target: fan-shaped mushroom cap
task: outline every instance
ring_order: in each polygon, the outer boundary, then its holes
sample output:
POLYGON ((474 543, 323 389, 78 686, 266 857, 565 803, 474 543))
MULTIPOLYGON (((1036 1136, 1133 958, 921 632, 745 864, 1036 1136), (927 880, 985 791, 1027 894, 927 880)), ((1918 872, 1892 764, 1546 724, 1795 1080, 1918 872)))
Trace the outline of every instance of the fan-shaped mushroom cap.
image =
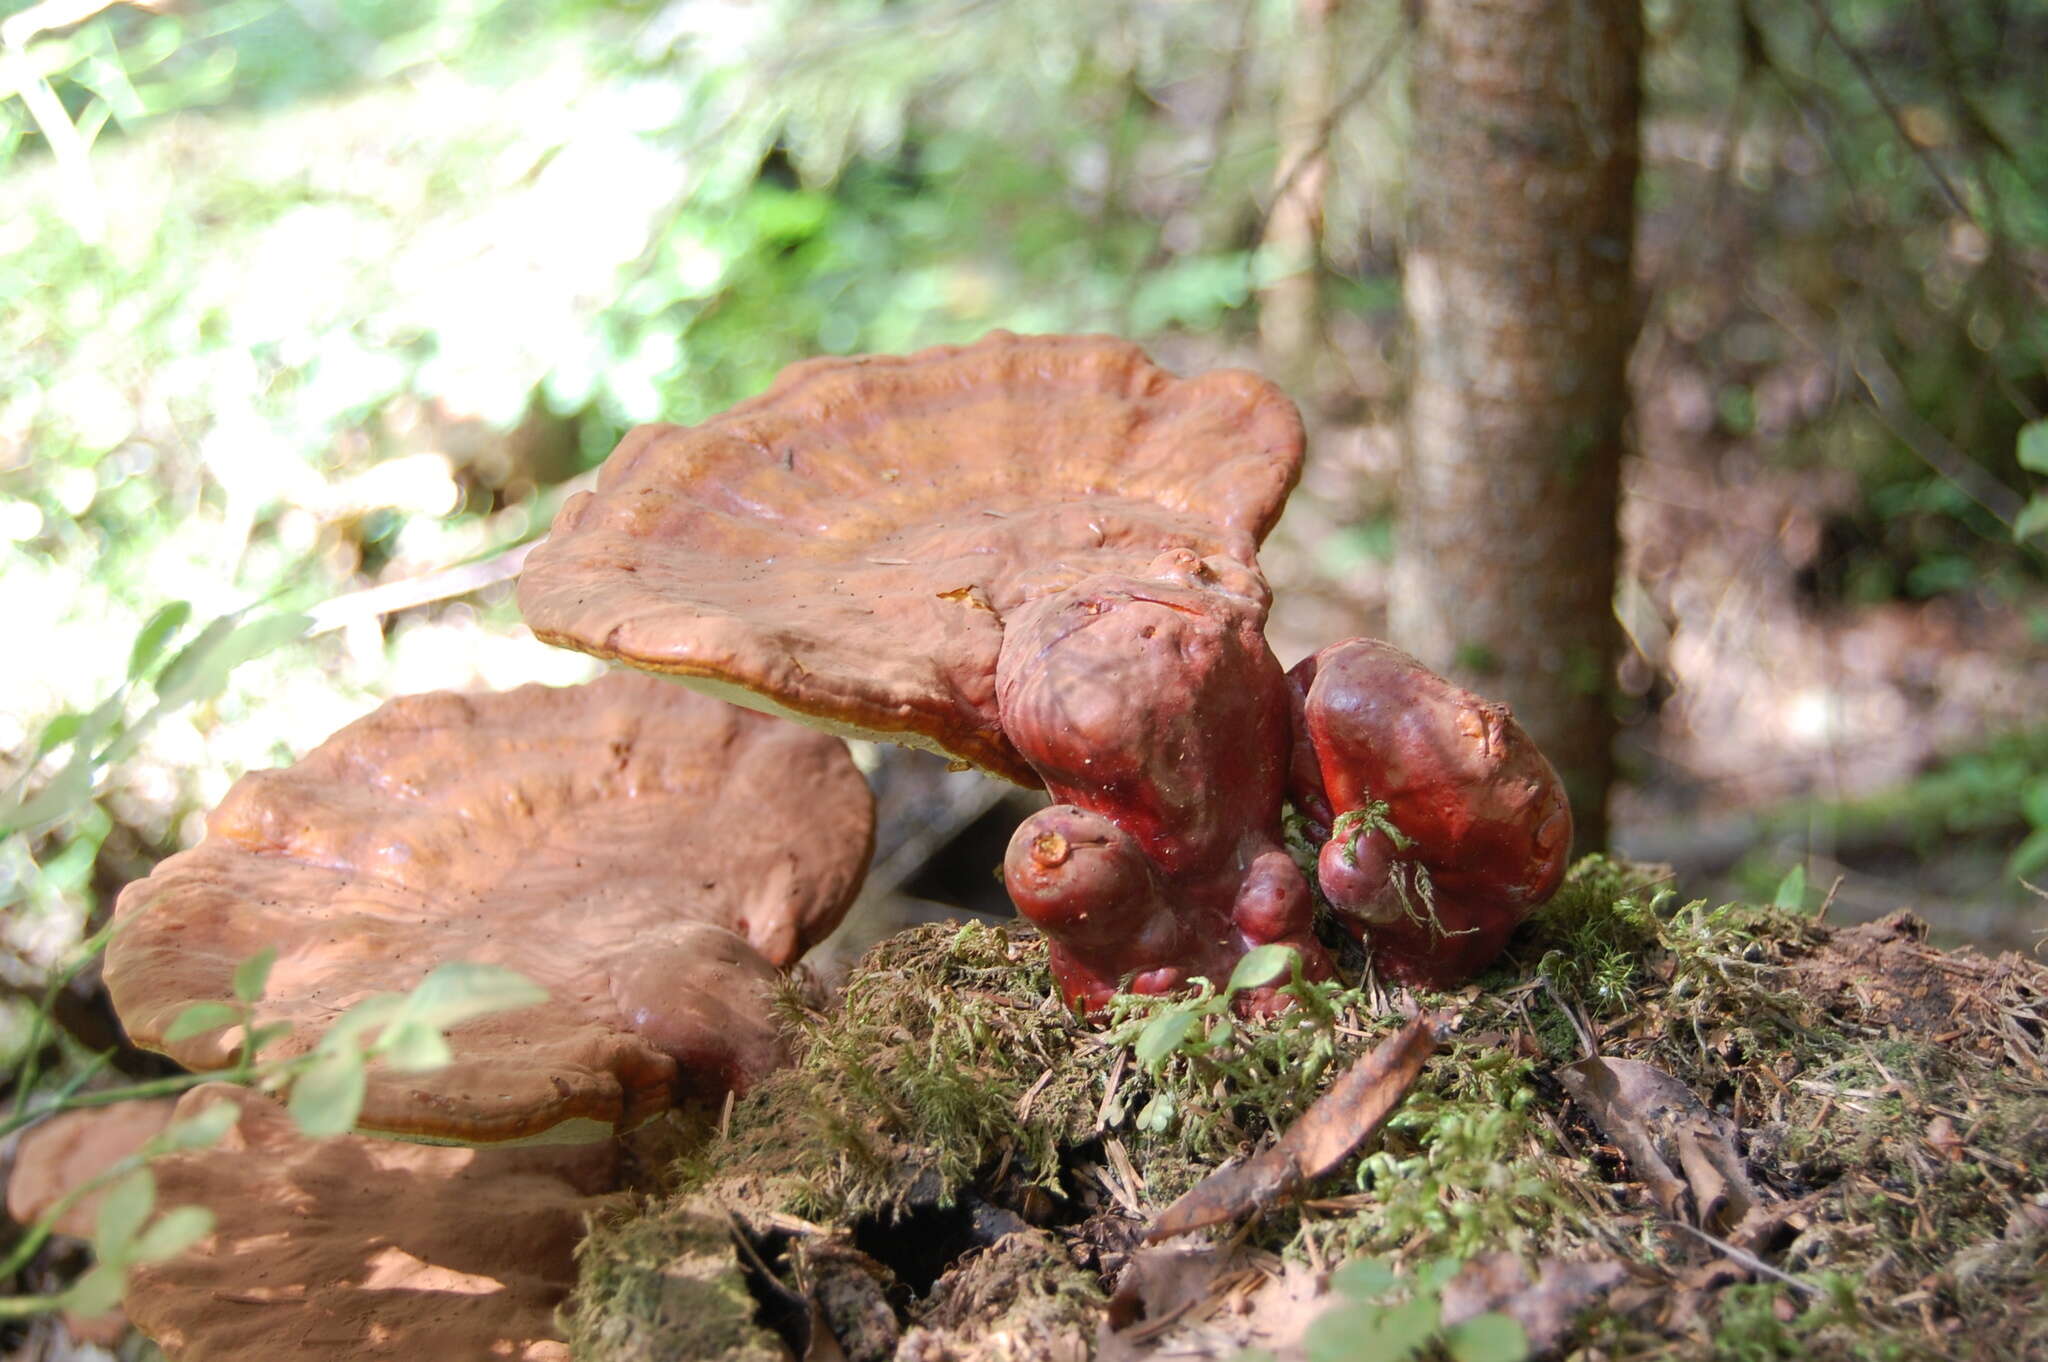
POLYGON ((896 357, 815 360, 790 367, 765 394, 697 427, 647 426, 634 430, 607 461, 595 492, 572 499, 523 570, 519 598, 527 621, 544 640, 692 681, 723 697, 844 731, 929 748, 1031 786, 1040 782, 1000 730, 994 691, 1004 618, 1024 603, 1100 572, 1138 572, 1168 548, 1250 562, 1298 476, 1303 431, 1291 402, 1259 377, 1233 370, 1179 380, 1150 362, 1136 345, 1106 337, 1020 337, 998 332, 976 344, 896 357))
POLYGON ((132 1268, 123 1304, 130 1318, 176 1362, 328 1362, 332 1359, 563 1362, 570 1356, 552 1315, 575 1281, 573 1254, 589 1214, 607 1203, 591 1193, 606 1185, 580 1150, 451 1148, 355 1136, 308 1140, 276 1103, 240 1087, 208 1083, 180 1100, 181 1118, 226 1101, 241 1113, 225 1138, 210 1149, 164 1156, 153 1163, 160 1206, 200 1204, 216 1213, 214 1232, 172 1259, 132 1268))
POLYGON ((549 990, 547 1003, 464 1022, 449 1033, 455 1062, 426 1074, 373 1071, 360 1122, 370 1130, 480 1142, 530 1137, 570 1120, 629 1126, 685 1095, 717 1095, 775 1066, 782 1054, 768 1000, 777 972, 832 929, 857 891, 869 848, 873 812, 867 787, 839 740, 716 702, 653 678, 621 673, 578 688, 530 686, 500 695, 429 694, 398 699, 340 732, 293 767, 244 777, 210 818, 207 837, 122 893, 105 976, 117 1009, 134 1040, 201 1071, 229 1064, 238 1036, 226 1029, 171 1043, 165 1030, 193 1002, 230 1000, 234 966, 269 945, 280 951, 258 1021, 287 1020, 294 1029, 272 1054, 306 1051, 344 1010, 373 993, 411 989, 435 965, 457 959, 510 966, 549 990))
MULTIPOLYGON (((35 1224, 65 1196, 139 1152, 171 1122, 175 1100, 168 1098, 62 1112, 25 1132, 19 1141, 5 1190, 8 1215, 22 1226, 35 1224)), ((91 1237, 102 1191, 87 1194, 58 1217, 55 1230, 79 1238, 91 1237)))

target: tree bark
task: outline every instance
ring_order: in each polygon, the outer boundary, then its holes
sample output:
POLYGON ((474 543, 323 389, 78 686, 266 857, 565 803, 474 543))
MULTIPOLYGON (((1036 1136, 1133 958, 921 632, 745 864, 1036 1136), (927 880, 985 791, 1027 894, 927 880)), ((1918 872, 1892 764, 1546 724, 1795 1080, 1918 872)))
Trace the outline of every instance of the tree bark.
POLYGON ((1610 695, 1618 631, 1612 610, 1617 542, 1618 473, 1627 405, 1625 367, 1637 325, 1630 273, 1642 31, 1638 0, 1415 0, 1411 238, 1402 279, 1414 350, 1389 627, 1396 643, 1485 695, 1506 700, 1566 780, 1583 849, 1604 845, 1615 723, 1610 695))

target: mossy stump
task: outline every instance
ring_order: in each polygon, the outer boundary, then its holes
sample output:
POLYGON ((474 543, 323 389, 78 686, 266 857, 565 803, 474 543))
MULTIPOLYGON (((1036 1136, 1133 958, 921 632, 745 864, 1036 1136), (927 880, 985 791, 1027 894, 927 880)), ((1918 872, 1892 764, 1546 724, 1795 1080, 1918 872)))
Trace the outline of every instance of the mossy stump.
MULTIPOLYGON (((826 1356, 1050 1362, 1160 1355, 1233 1357, 1247 1347, 1323 1362, 1381 1355, 1334 1328, 1302 1335, 1338 1267, 1367 1260, 1449 1326, 1479 1278, 1598 1283, 1547 1301, 1557 1327, 1530 1331, 1532 1351, 1586 1358, 2021 1358, 2048 1349, 2048 970, 2034 960, 1934 950, 1910 916, 1841 929, 1776 909, 1678 902, 1656 869, 1588 858, 1489 975, 1453 996, 1389 997, 1375 985, 1295 985, 1301 1004, 1274 1021, 1248 1022, 1202 1000, 1120 999, 1102 1024, 1083 1023, 1057 1001, 1040 940, 1023 929, 922 927, 877 946, 829 1013, 785 1000, 799 1060, 738 1102, 632 1215, 594 1229, 570 1317, 578 1356, 602 1362, 663 1358, 826 1356), (1379 1136, 1309 1195, 1207 1245, 1141 1251, 1143 1224, 1190 1185, 1288 1123, 1415 1002, 1463 1010, 1459 1029, 1379 1136), (1605 1056, 1656 1064, 1722 1119, 1773 1216, 1753 1255, 1672 1221, 1555 1076, 1591 1039, 1605 1056)), ((1433 1322, 1408 1356, 1447 1355, 1433 1322)))

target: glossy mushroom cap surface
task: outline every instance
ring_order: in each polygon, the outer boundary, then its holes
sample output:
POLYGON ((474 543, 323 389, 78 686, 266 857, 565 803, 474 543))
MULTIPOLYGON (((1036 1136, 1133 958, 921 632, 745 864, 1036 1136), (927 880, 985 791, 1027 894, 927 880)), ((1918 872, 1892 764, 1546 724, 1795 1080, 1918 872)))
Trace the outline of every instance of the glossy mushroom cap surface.
POLYGON ((1244 952, 1264 944, 1290 944, 1302 953, 1309 977, 1327 976, 1330 964, 1313 935, 1309 887, 1278 841, 1288 757, 1289 713, 1286 681, 1261 632, 1269 594, 1256 569, 1227 558, 1199 560, 1188 550, 1170 550, 1138 575, 1100 575, 1029 604, 1012 618, 1002 655, 998 689, 1004 728, 1061 802, 1023 821, 1006 854, 1005 878, 1020 912, 1050 936, 1052 968, 1069 1000, 1086 1011, 1102 1007, 1122 983, 1146 993, 1172 992, 1199 975, 1221 987, 1244 952))
POLYGON ((423 1074, 372 1069, 361 1126, 421 1138, 486 1143, 532 1137, 589 1138, 632 1125, 685 1097, 716 1097, 777 1065, 783 1055, 769 1000, 784 966, 831 930, 857 892, 870 848, 873 812, 868 788, 838 739, 716 702, 655 678, 621 673, 578 687, 529 686, 499 695, 426 694, 398 699, 342 730, 290 768, 245 776, 210 817, 205 839, 122 892, 105 978, 132 1039, 201 1071, 233 1060, 233 1029, 168 1042, 165 1030, 192 1003, 231 1000, 235 965, 269 946, 279 952, 257 1020, 292 1026, 267 1057, 307 1051, 343 1011, 373 994, 406 991, 444 961, 485 962, 515 969, 549 992, 545 1003, 461 1022, 448 1033, 454 1062, 423 1074))
POLYGON ((1557 774, 1506 708, 1454 685, 1402 651, 1378 640, 1353 639, 1327 647, 1288 673, 1296 711, 1290 797, 1319 837, 1331 838, 1319 858, 1324 895, 1372 945, 1382 970, 1400 981, 1444 988, 1477 973, 1497 955, 1515 926, 1556 891, 1564 875, 1573 834, 1569 805, 1557 774), (1379 801, 1398 838, 1354 820, 1379 801), (1426 888, 1414 879, 1417 868, 1426 873, 1426 888))
POLYGON ((219 1145, 154 1160, 159 1206, 201 1205, 215 1212, 214 1232, 178 1255, 132 1269, 123 1303, 131 1320, 175 1362, 324 1362, 334 1359, 567 1361, 570 1355, 553 1315, 575 1282, 574 1251, 589 1215, 606 1208, 611 1150, 452 1148, 357 1136, 308 1140, 279 1105, 242 1087, 208 1083, 189 1092, 177 1107, 182 1119, 223 1101, 237 1108, 237 1120, 219 1145))
POLYGON ((924 747, 1033 787, 1040 779, 1002 730, 995 691, 1005 621, 1024 605, 1099 573, 1138 572, 1169 548, 1249 563, 1299 474, 1303 431, 1291 402, 1259 377, 1234 370, 1181 379, 1154 365, 1136 345, 1106 337, 1021 337, 998 332, 975 344, 894 357, 815 360, 790 367, 765 394, 695 427, 647 426, 634 430, 607 461, 595 491, 571 500, 523 569, 519 602, 529 624, 543 640, 691 681, 731 699, 853 734, 924 747))

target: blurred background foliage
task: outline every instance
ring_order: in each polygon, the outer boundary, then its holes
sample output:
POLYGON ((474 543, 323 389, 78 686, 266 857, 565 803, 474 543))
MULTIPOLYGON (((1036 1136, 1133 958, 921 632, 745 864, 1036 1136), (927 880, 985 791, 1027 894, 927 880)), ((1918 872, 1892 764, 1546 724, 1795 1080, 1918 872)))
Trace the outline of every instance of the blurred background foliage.
MULTIPOLYGON (((15 806, 68 779, 28 817, 0 818, 0 1067, 25 1045, 43 978, 135 874, 199 834, 201 816, 241 771, 290 758, 391 693, 585 677, 588 664, 526 638, 508 601, 517 550, 631 423, 699 419, 757 391, 793 359, 972 339, 989 329, 1122 331, 1179 369, 1259 361, 1260 298, 1299 265, 1268 243, 1270 205, 1315 156, 1326 168, 1312 270, 1321 313, 1288 380, 1314 432, 1308 477, 1271 549, 1281 658, 1380 625, 1402 363, 1398 263, 1406 163, 1400 6, 1343 2, 1320 24, 1289 0, 645 0, 187 0, 183 3, 15 5, 0 42, 0 599, 14 656, 0 672, 0 777, 15 806), (1287 96, 1318 63, 1333 75, 1305 144, 1279 127, 1287 96)), ((1795 858, 1859 912, 1918 902, 1954 931, 2012 945, 2032 941, 2020 876, 2048 871, 2048 607, 2040 545, 2014 532, 2047 479, 2015 451, 2048 402, 2047 6, 2037 1, 1650 0, 1636 427, 1620 612, 1634 644, 1615 682, 1630 727, 1619 844, 1765 891, 1795 858)))

